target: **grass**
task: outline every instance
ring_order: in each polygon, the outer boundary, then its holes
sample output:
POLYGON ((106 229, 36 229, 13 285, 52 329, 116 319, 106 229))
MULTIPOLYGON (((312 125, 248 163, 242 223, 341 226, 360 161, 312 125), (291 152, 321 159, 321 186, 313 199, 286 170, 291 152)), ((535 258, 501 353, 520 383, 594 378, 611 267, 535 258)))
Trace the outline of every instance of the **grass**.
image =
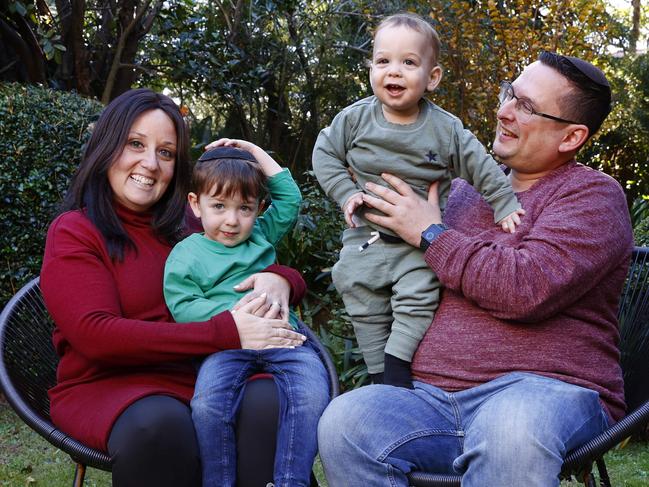
MULTIPOLYGON (((62 487, 71 485, 74 472, 73 463, 67 455, 53 447, 30 429, 18 418, 0 395, 0 487, 62 487)), ((622 449, 617 449, 607 454, 606 460, 613 485, 617 487, 645 487, 649 485, 649 443, 634 442, 622 449)), ((93 469, 87 469, 85 487, 111 487, 110 473, 93 469)), ((314 467, 321 487, 327 487, 319 460, 314 467)), ((581 484, 574 482, 561 482, 561 487, 576 487, 581 484)))
MULTIPOLYGON (((72 485, 74 473, 74 465, 68 455, 55 448, 34 432, 19 419, 0 395, 0 487, 55 487, 72 485)), ((86 475, 85 487, 111 487, 111 481, 109 473, 89 468, 86 475)))

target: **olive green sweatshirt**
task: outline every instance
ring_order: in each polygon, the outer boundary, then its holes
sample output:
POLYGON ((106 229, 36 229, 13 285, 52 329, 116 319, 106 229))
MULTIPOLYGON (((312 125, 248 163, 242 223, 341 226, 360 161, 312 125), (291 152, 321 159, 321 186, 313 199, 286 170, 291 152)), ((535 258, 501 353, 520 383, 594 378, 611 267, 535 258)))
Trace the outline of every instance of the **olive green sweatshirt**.
MULTIPOLYGON (((342 207, 351 195, 361 191, 367 192, 364 188, 367 181, 389 186, 380 176, 384 171, 394 174, 407 182, 422 198, 426 198, 430 182, 440 180, 439 191, 440 206, 444 210, 452 178, 459 177, 471 184, 494 210, 494 221, 497 222, 520 207, 509 182, 497 163, 473 134, 464 128, 459 119, 426 99, 420 100, 420 112, 416 121, 411 124, 401 125, 388 122, 383 115, 381 104, 374 95, 348 106, 335 117, 331 125, 320 132, 313 151, 313 166, 317 179, 327 195, 333 199, 342 207), (351 177, 348 168, 354 173, 355 181, 351 177)), ((391 234, 386 228, 378 229, 391 234)), ((373 228, 378 226, 365 221, 373 228)), ((360 217, 365 209, 361 206, 360 217)))

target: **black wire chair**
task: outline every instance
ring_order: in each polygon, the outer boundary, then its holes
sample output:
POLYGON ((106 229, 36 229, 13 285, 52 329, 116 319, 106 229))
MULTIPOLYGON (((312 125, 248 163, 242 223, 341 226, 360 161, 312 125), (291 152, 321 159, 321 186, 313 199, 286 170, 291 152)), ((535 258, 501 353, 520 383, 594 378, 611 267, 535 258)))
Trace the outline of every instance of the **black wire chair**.
MULTIPOLYGON (((638 372, 633 361, 640 357, 645 360, 649 353, 649 267, 649 247, 636 247, 633 252, 632 260, 628 276, 621 299, 619 312, 621 361, 626 383, 638 372)), ((645 426, 649 421, 649 395, 630 397, 630 391, 627 386, 626 396, 630 411, 623 419, 605 431, 581 446, 569 452, 564 460, 561 477, 566 479, 574 477, 588 487, 596 487, 595 477, 592 473, 593 462, 598 468, 600 487, 612 487, 603 457, 606 452, 645 426)), ((461 487, 461 475, 444 475, 418 471, 411 472, 408 476, 411 487, 461 487)), ((646 374, 642 380, 646 381, 646 374)))
MULTIPOLYGON (((62 432, 51 422, 49 398, 47 392, 56 382, 56 370, 58 359, 51 340, 54 324, 44 304, 37 277, 25 284, 7 304, 0 315, 0 386, 10 405, 25 423, 50 443, 69 455, 76 464, 73 486, 78 487, 83 485, 87 466, 111 472, 111 459, 106 453, 89 447, 62 432)), ((306 336, 315 344, 317 351, 329 374, 332 399, 339 394, 338 377, 332 359, 312 330, 305 327, 306 336)), ((318 486, 314 476, 312 477, 312 485, 318 486)))

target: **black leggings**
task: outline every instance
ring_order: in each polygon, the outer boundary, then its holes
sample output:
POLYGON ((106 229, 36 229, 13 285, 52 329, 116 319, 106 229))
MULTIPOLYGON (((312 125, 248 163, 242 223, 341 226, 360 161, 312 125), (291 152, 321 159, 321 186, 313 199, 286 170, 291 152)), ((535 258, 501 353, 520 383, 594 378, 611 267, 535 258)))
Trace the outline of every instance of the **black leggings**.
MULTIPOLYGON (((201 485, 200 457, 189 407, 180 401, 167 396, 157 395, 140 399, 127 408, 118 418, 111 432, 108 443, 108 452, 113 459, 112 478, 114 487, 197 487, 201 485)), ((247 384, 239 412, 236 429, 237 441, 237 487, 257 487, 273 481, 273 472, 278 418, 279 400, 276 387, 272 379, 258 379, 247 384)))

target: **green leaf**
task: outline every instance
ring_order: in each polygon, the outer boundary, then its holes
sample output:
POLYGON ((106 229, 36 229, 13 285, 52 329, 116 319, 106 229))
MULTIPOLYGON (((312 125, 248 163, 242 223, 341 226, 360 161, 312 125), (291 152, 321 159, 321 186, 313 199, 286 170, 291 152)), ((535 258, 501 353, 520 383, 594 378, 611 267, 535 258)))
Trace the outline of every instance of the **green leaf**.
POLYGON ((15 7, 15 11, 20 15, 24 17, 27 13, 27 9, 23 3, 21 2, 15 2, 14 5, 15 7))

